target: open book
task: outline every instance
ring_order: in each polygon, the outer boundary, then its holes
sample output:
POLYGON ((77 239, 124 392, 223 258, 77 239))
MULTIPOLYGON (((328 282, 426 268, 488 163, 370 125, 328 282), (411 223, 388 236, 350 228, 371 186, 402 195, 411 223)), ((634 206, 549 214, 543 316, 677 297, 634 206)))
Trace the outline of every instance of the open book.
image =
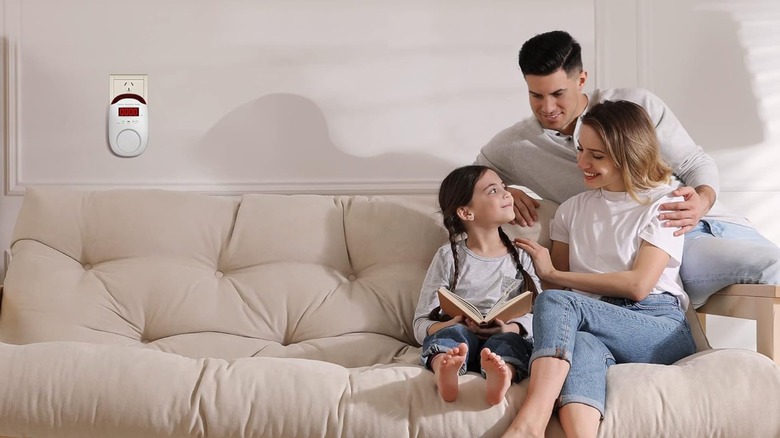
POLYGON ((461 315, 472 320, 481 325, 487 325, 491 323, 497 318, 505 322, 512 319, 522 316, 531 311, 533 295, 531 291, 526 291, 509 300, 507 293, 484 315, 472 304, 443 287, 438 290, 438 295, 441 309, 446 314, 453 317, 461 315))

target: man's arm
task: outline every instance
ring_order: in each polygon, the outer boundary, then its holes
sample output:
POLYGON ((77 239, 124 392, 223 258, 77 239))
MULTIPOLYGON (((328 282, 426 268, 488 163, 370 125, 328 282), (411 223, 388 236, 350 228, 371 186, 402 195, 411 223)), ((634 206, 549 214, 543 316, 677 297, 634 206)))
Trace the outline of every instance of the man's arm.
POLYGON ((675 190, 674 195, 684 197, 683 201, 661 205, 662 214, 658 217, 665 221, 665 226, 678 228, 674 235, 681 235, 691 230, 703 216, 707 214, 717 199, 719 188, 719 171, 713 158, 705 152, 701 146, 695 143, 674 114, 659 97, 645 90, 636 90, 644 95, 642 104, 655 124, 661 156, 672 168, 674 175, 685 185, 675 190))
POLYGON ((599 273, 561 271, 554 265, 550 252, 538 243, 530 239, 516 238, 515 243, 533 258, 539 277, 544 281, 556 285, 608 296, 627 298, 636 301, 641 301, 653 290, 669 261, 670 257, 665 251, 646 241, 642 242, 630 269, 624 271, 599 273))
POLYGON ((490 144, 482 148, 476 158, 474 164, 488 167, 495 171, 497 174, 506 185, 513 185, 518 183, 512 179, 503 169, 488 158, 487 152, 486 150, 490 144))

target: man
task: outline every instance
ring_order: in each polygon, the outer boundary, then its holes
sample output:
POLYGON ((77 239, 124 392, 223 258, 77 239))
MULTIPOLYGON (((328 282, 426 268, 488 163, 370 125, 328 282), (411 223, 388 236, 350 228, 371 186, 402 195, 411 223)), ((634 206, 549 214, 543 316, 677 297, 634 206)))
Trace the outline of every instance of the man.
MULTIPOLYGON (((537 35, 524 43, 520 51, 519 63, 528 87, 530 105, 534 115, 499 132, 481 151, 475 162, 493 168, 507 184, 525 186, 543 198, 560 203, 572 196, 585 190, 582 171, 577 168, 577 153, 575 148, 580 126, 579 118, 587 109, 604 100, 627 100, 640 104, 654 121, 663 159, 674 169, 676 191, 674 195, 684 197, 682 202, 663 204, 664 211, 658 218, 669 227, 677 227, 676 235, 685 234, 685 248, 680 272, 684 287, 695 307, 701 306, 713 293, 730 284, 741 283, 780 284, 780 248, 761 235, 746 219, 731 214, 716 200, 719 189, 719 173, 714 160, 691 138, 671 111, 658 97, 643 89, 598 89, 587 95, 582 93, 587 77, 582 65, 580 45, 565 31, 553 31, 537 35)), ((537 220, 536 209, 538 202, 520 190, 511 189, 515 198, 516 222, 522 226, 530 226, 537 220)))

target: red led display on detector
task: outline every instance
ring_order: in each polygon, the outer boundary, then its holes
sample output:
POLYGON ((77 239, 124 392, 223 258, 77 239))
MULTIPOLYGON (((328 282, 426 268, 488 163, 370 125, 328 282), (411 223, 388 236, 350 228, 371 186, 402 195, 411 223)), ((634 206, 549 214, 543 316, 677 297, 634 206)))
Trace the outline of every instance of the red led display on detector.
POLYGON ((118 110, 118 115, 121 117, 135 117, 139 116, 139 108, 137 107, 119 107, 118 110))

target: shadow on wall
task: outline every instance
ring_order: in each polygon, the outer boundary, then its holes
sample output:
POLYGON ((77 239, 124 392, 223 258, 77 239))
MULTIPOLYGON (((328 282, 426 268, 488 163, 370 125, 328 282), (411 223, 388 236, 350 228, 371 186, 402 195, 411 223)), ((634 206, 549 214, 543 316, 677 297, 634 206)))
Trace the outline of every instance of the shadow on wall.
POLYGON ((699 33, 697 45, 705 52, 691 58, 694 63, 701 62, 702 57, 714 62, 712 68, 719 73, 715 75, 709 74, 707 68, 694 67, 693 72, 698 70, 700 74, 690 79, 711 92, 702 92, 705 101, 692 106, 697 107, 703 103, 706 107, 717 108, 723 123, 707 124, 708 138, 705 144, 708 150, 728 149, 734 147, 761 143, 765 140, 761 115, 758 107, 761 96, 751 86, 752 80, 750 66, 746 64, 746 49, 740 41, 740 26, 730 14, 719 12, 714 12, 701 16, 708 21, 706 27, 712 31, 705 34, 699 33), (734 121, 738 121, 744 129, 734 129, 734 121), (727 84, 719 82, 725 79, 727 84), (723 55, 733 54, 733 58, 728 56, 723 55))
POLYGON ((690 0, 681 2, 662 1, 656 4, 663 16, 656 30, 664 36, 653 42, 654 61, 653 81, 662 96, 682 122, 692 137, 710 153, 719 152, 764 142, 763 128, 758 106, 760 96, 751 89, 751 72, 747 54, 749 48, 743 47, 740 36, 740 24, 733 15, 713 6, 709 0, 690 0))
POLYGON ((437 184, 452 168, 460 164, 430 155, 417 153, 390 153, 369 157, 357 157, 343 152, 331 138, 325 116, 317 104, 308 98, 292 94, 270 94, 236 108, 216 123, 206 134, 194 152, 209 166, 206 172, 221 181, 230 181, 272 183, 312 183, 327 182, 350 183, 386 183, 429 182, 437 184))
MULTIPOLYGON (((692 135, 719 164, 722 192, 764 192, 764 196, 778 196, 780 188, 775 175, 780 159, 780 89, 777 85, 780 74, 780 4, 775 1, 727 2, 716 0, 689 0, 695 14, 695 21, 689 20, 679 26, 678 34, 691 34, 690 29, 697 29, 692 45, 699 50, 691 50, 694 74, 687 79, 702 98, 687 105, 690 115, 704 109, 710 115, 705 118, 699 117, 697 129, 691 128, 692 135)), ((742 210, 747 217, 753 219, 766 201, 742 210)), ((761 228, 768 229, 773 226, 771 221, 764 224, 756 223, 761 228)))

